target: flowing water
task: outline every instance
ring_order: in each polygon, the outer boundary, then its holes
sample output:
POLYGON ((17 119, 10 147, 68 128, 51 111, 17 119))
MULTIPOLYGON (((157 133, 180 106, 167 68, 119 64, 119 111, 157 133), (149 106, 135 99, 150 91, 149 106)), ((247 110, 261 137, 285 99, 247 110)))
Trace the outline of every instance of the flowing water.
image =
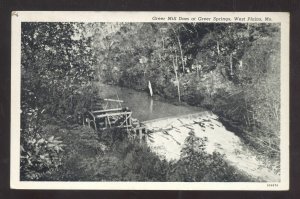
POLYGON ((218 119, 218 116, 211 112, 198 107, 188 106, 179 106, 151 98, 149 94, 145 92, 139 92, 132 89, 119 87, 110 85, 99 84, 99 93, 102 98, 118 99, 123 100, 122 106, 127 107, 133 112, 132 116, 145 124, 147 128, 153 132, 147 143, 159 156, 168 160, 178 160, 180 157, 180 151, 186 138, 192 129, 198 137, 202 137, 207 139, 206 150, 209 154, 215 151, 225 155, 227 161, 238 169, 259 180, 271 182, 278 182, 281 177, 270 170, 258 159, 256 154, 245 146, 239 137, 232 132, 228 131, 218 119))

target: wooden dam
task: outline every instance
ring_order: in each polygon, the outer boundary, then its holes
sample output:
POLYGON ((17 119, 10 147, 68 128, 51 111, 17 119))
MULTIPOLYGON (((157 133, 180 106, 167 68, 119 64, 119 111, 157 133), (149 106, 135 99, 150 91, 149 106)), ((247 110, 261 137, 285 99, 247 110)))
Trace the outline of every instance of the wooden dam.
MULTIPOLYGON (((227 155, 224 158, 232 165, 237 167, 241 170, 256 178, 260 178, 269 181, 278 181, 279 177, 266 168, 262 162, 252 157, 256 157, 256 154, 245 146, 241 139, 232 132, 228 131, 219 120, 218 116, 209 111, 203 110, 190 111, 186 112, 179 109, 180 114, 173 114, 173 112, 169 112, 161 117, 155 117, 158 119, 146 119, 144 117, 142 122, 132 117, 133 112, 131 109, 122 106, 123 100, 118 99, 108 99, 115 93, 113 93, 105 99, 94 99, 92 108, 84 113, 82 123, 98 131, 116 128, 124 129, 127 133, 130 139, 134 139, 138 141, 142 144, 146 142, 153 152, 159 155, 159 157, 168 161, 176 160, 180 159, 182 147, 184 147, 185 141, 192 131, 195 135, 205 141, 205 151, 210 154, 216 152, 227 155)), ((138 100, 133 101, 128 105, 134 109, 134 104, 141 102, 138 100)), ((125 103, 131 100, 132 96, 124 99, 125 103)), ((124 91, 128 94, 128 89, 124 91)), ((164 108, 163 111, 169 110, 164 108)), ((158 110, 160 112, 161 106, 158 110)), ((144 111, 148 114, 147 110, 144 111)), ((162 114, 155 115, 161 116, 162 114)))
POLYGON ((145 141, 148 133, 146 126, 144 125, 136 119, 132 117, 132 111, 127 107, 122 107, 123 101, 118 99, 102 99, 105 102, 103 106, 98 103, 101 99, 99 98, 93 99, 93 108, 83 114, 82 121, 83 125, 87 125, 92 128, 96 131, 103 131, 103 130, 116 128, 125 129, 130 137, 134 139, 138 139, 141 141, 145 141))

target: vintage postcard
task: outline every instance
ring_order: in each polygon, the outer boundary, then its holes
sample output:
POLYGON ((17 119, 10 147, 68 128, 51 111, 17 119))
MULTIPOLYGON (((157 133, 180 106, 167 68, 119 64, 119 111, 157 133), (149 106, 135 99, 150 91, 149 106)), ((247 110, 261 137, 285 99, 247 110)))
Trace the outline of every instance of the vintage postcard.
POLYGON ((65 189, 98 190, 289 190, 289 13, 275 12, 64 12, 15 11, 12 13, 11 120, 11 189, 65 189))

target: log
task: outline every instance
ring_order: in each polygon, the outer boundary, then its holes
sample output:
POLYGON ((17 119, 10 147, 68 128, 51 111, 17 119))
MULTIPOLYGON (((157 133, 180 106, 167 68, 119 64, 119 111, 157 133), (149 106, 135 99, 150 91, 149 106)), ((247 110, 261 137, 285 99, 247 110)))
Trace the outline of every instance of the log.
POLYGON ((109 99, 104 99, 104 101, 118 102, 123 103, 124 101, 123 100, 109 99))

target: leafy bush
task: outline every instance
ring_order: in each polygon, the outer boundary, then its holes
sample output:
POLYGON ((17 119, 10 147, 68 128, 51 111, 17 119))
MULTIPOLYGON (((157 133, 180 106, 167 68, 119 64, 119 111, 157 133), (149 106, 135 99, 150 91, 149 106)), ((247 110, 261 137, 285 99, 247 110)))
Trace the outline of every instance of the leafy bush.
POLYGON ((63 144, 59 137, 55 137, 53 136, 47 137, 37 122, 37 110, 32 110, 31 108, 30 112, 27 112, 27 122, 29 122, 28 128, 22 129, 21 132, 21 155, 20 168, 21 180, 37 180, 42 179, 45 175, 50 174, 56 170, 61 166, 62 162, 62 156, 61 154, 65 145, 63 144))
POLYGON ((83 107, 89 106, 92 93, 92 88, 90 82, 94 76, 94 70, 92 69, 93 59, 93 54, 91 51, 89 38, 85 36, 85 29, 83 23, 46 23, 22 22, 21 69, 22 76, 21 83, 21 106, 22 110, 21 119, 21 180, 39 180, 50 174, 62 164, 62 147, 64 146, 58 138, 51 135, 47 136, 48 132, 43 131, 42 127, 52 122, 60 121, 66 124, 76 121, 77 112, 82 111, 83 107))
POLYGON ((194 132, 191 131, 185 141, 184 146, 181 151, 181 156, 178 162, 171 163, 167 176, 168 181, 200 182, 202 181, 213 182, 219 182, 224 181, 228 182, 239 181, 247 181, 252 180, 240 172, 235 168, 227 163, 224 159, 225 155, 221 155, 221 154, 217 152, 213 152, 213 154, 208 154, 205 150, 206 144, 206 139, 202 138, 196 137, 194 132))
POLYGON ((54 180, 81 181, 165 181, 165 175, 168 163, 165 161, 161 161, 147 146, 143 145, 136 141, 131 141, 126 138, 128 137, 122 135, 126 135, 126 131, 118 129, 111 130, 104 133, 98 137, 96 133, 88 128, 84 127, 75 127, 74 129, 67 131, 61 131, 60 133, 67 144, 64 151, 64 157, 62 160, 62 166, 55 172, 50 175, 45 176, 44 179, 53 181, 54 180))
POLYGON ((61 151, 63 151, 63 146, 62 141, 58 138, 54 138, 53 136, 47 139, 42 138, 38 139, 30 137, 23 143, 27 143, 26 146, 21 146, 21 180, 37 180, 41 179, 45 175, 51 173, 57 169, 62 163, 61 151))

